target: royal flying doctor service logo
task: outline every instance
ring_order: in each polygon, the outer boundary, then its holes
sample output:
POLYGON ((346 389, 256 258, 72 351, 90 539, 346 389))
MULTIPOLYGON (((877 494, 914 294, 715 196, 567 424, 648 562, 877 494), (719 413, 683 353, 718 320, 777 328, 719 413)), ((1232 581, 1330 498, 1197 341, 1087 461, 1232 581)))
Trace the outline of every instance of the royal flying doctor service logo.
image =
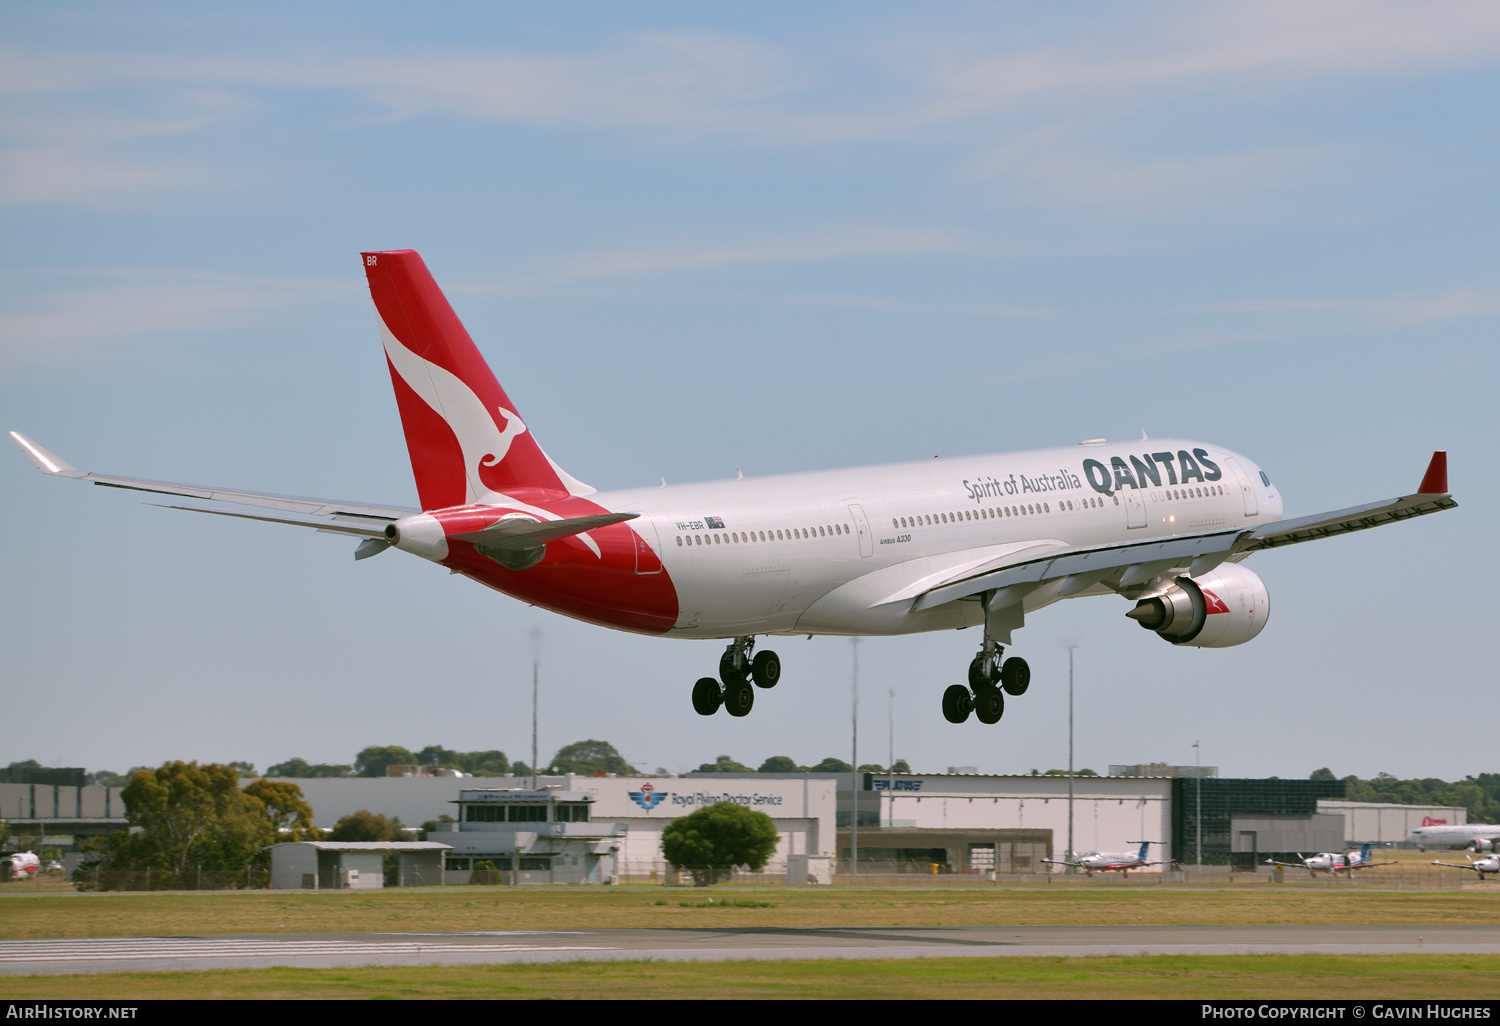
POLYGON ((666 793, 657 791, 649 782, 642 785, 641 790, 627 792, 630 799, 647 811, 651 811, 655 806, 665 799, 666 793))

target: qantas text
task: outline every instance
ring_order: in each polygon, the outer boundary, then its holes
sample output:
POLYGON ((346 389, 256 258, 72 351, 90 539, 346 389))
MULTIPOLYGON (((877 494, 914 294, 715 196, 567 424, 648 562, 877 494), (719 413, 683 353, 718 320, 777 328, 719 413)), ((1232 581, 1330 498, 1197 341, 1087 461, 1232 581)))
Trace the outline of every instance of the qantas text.
POLYGON ((1158 452, 1129 457, 1129 462, 1119 456, 1111 457, 1108 468, 1098 460, 1088 459, 1083 462, 1084 474, 1095 491, 1107 495, 1127 485, 1134 489, 1163 486, 1163 471, 1168 485, 1186 484, 1190 481, 1209 482, 1221 480, 1223 471, 1208 458, 1207 450, 1196 448, 1190 453, 1180 449, 1174 458, 1172 452, 1158 452))

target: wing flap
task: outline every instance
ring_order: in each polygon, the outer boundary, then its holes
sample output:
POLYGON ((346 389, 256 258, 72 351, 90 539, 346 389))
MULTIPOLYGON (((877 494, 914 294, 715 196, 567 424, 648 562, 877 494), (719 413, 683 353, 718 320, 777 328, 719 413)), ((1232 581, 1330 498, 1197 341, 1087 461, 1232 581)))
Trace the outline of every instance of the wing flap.
POLYGON ((1267 524, 1246 533, 1235 547, 1235 552, 1250 552, 1350 533, 1454 508, 1458 505, 1450 495, 1417 493, 1386 501, 1366 504, 1341 510, 1267 524))
POLYGON ((959 599, 1020 584, 1038 584, 1046 581, 1076 575, 1093 574, 1166 561, 1174 563, 1189 562, 1203 555, 1231 551, 1240 530, 1118 545, 1029 561, 931 589, 918 597, 913 608, 919 611, 959 599))
POLYGON ((376 538, 385 541, 384 526, 390 520, 373 518, 365 524, 360 524, 353 518, 342 517, 331 520, 310 520, 190 506, 159 504, 152 504, 163 508, 176 509, 274 523, 313 528, 323 533, 343 534, 367 538, 376 538))

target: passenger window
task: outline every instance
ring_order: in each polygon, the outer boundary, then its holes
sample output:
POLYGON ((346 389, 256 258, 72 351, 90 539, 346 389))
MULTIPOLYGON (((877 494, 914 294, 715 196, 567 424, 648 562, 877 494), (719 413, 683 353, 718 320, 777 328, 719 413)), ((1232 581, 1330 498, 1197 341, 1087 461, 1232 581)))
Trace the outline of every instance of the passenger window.
POLYGON ((677 536, 676 541, 678 546, 682 548, 683 542, 681 536, 677 536))

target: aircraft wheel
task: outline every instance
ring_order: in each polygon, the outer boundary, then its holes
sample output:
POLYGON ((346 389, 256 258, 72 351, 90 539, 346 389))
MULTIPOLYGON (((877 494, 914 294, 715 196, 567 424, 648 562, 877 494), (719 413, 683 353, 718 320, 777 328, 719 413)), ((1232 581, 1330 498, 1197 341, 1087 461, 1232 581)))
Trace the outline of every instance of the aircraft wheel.
POLYGON ((749 683, 744 681, 727 685, 724 694, 724 705, 731 716, 742 717, 746 715, 751 711, 754 701, 754 690, 749 683))
POLYGON ((1004 696, 1001 689, 987 684, 974 690, 973 704, 975 713, 980 722, 986 724, 995 724, 1002 718, 1004 711, 1004 696))
POLYGON ((721 656, 719 667, 720 678, 727 684, 742 683, 745 679, 745 668, 737 668, 734 664, 734 651, 726 651, 721 656))
POLYGON ((705 678, 698 679, 692 690, 692 703, 696 712, 703 716, 713 715, 723 703, 723 698, 719 682, 713 678, 705 678))
POLYGON ((1005 692, 1013 697, 1017 697, 1025 693, 1029 686, 1030 678, 1029 666, 1025 660, 1019 657, 1014 657, 1006 660, 1001 670, 1001 683, 1005 692))
POLYGON ((782 672, 779 657, 773 651, 762 651, 755 656, 751 668, 751 674, 756 685, 762 688, 772 688, 778 683, 782 672))
POLYGON ((942 700, 943 716, 951 723, 962 723, 966 721, 973 708, 973 699, 969 689, 962 685, 954 684, 945 690, 942 700))
POLYGON ((975 656, 968 667, 968 681, 971 688, 976 690, 982 687, 991 686, 995 683, 990 676, 990 667, 987 667, 985 655, 982 653, 975 656))

